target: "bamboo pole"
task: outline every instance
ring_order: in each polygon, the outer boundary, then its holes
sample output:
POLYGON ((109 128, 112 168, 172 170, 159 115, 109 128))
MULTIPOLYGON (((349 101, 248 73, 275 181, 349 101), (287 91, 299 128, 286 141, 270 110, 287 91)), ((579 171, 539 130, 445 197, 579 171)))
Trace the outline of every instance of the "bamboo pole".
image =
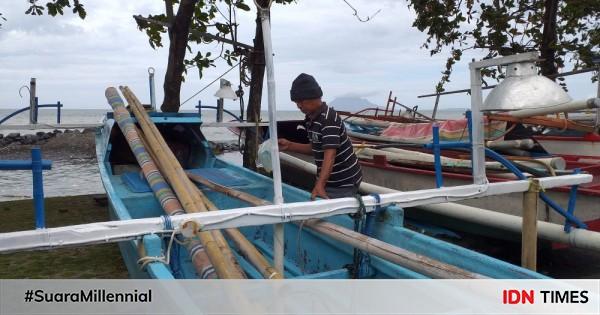
MULTIPOLYGON (((228 268, 232 274, 228 277, 239 278, 245 278, 245 277, 241 268, 237 262, 226 241, 221 232, 217 230, 212 230, 210 234, 220 250, 226 262, 228 262, 228 268)), ((205 206, 207 198, 192 184, 192 187, 188 187, 193 191, 190 195, 194 207, 189 212, 204 212, 208 208, 205 206)), ((208 241, 210 241, 205 232, 200 232, 199 237, 204 238, 208 241)), ((163 164, 159 162, 158 165, 162 172, 163 170, 163 164)), ((155 155, 154 151, 150 148, 151 156, 155 155)), ((145 137, 142 133, 143 142, 146 142, 145 137)), ((191 183, 188 181, 183 181, 187 183, 191 183)), ((160 158, 155 160, 160 161, 160 158)))
MULTIPOLYGON (((199 232, 197 235, 205 249, 206 253, 213 264, 220 278, 245 278, 241 270, 237 264, 232 262, 233 256, 228 246, 224 246, 225 242, 220 231, 212 231, 208 232, 199 232), (217 259, 215 264, 212 259, 217 259)), ((192 193, 188 195, 191 199, 192 206, 185 211, 189 213, 204 211, 202 199, 192 193)), ((160 172, 174 174, 167 169, 172 169, 172 167, 164 168, 165 164, 171 166, 170 163, 165 163, 159 162, 158 164, 162 171, 160 172)), ((187 249, 192 253, 191 249, 198 245, 192 243, 192 247, 187 249)), ((157 154, 152 150, 153 146, 149 146, 153 156, 157 154)), ((144 137, 145 141, 148 141, 145 136, 144 137)), ((171 180, 168 182, 173 185, 171 180)))
POLYGON ((271 203, 267 201, 241 191, 235 190, 213 182, 199 175, 194 174, 190 172, 186 172, 187 176, 194 181, 203 185, 204 185, 213 190, 224 194, 228 196, 236 198, 249 203, 255 206, 264 205, 270 205, 271 203))
MULTIPOLYGON (((141 168, 144 175, 164 211, 171 216, 184 213, 183 207, 171 189, 166 183, 165 179, 158 170, 160 166, 158 161, 149 148, 143 136, 143 132, 131 122, 131 116, 125 107, 121 98, 115 88, 108 88, 105 93, 109 103, 114 110, 115 119, 119 127, 122 131, 141 168)), ((197 272, 205 278, 213 278, 216 276, 214 272, 210 272, 213 268, 205 251, 195 251, 195 254, 190 257, 197 272)), ((189 252, 193 254, 193 249, 200 243, 195 240, 188 239, 186 243, 189 252)), ((146 256, 142 241, 138 242, 140 258, 146 256)))
MULTIPOLYGON (((475 279, 487 278, 485 276, 462 269, 415 253, 353 231, 331 223, 320 220, 306 220, 304 225, 316 231, 369 253, 434 278, 475 279)), ((187 173, 192 180, 210 187, 215 187, 217 191, 221 190, 226 192, 227 195, 237 198, 254 206, 258 206, 272 204, 267 201, 242 191, 237 190, 217 184, 196 174, 187 173)))
MULTIPOLYGON (((270 265, 268 261, 256 248, 238 229, 232 228, 228 229, 225 229, 225 231, 233 242, 235 243, 242 253, 261 273, 266 279, 283 279, 283 275, 270 265)), ((219 209, 207 198, 205 198, 206 205, 209 211, 218 211, 219 209)))
MULTIPOLYGON (((205 247, 199 239, 187 238, 184 243, 184 245, 188 251, 193 264, 199 276, 206 279, 213 279, 217 277, 216 270, 209 258, 206 250, 201 250, 205 247)), ((158 168, 160 172, 164 173, 164 168, 147 142, 146 138, 142 130, 137 127, 136 128, 139 138, 144 147, 148 149, 148 153, 158 168)))
POLYGON ((487 115, 489 120, 505 121, 509 122, 526 124, 541 125, 549 127, 581 131, 584 132, 595 132, 594 126, 588 125, 583 124, 572 120, 564 119, 560 119, 543 116, 535 116, 523 118, 500 114, 487 115))
POLYGON ((343 242, 361 250, 389 261, 416 271, 432 278, 447 279, 483 279, 487 277, 438 261, 422 255, 417 254, 354 231, 319 219, 311 219, 304 222, 304 226, 343 242))
MULTIPOLYGON (((142 129, 148 136, 156 140, 155 150, 160 151, 159 158, 165 162, 170 164, 172 171, 169 175, 172 177, 183 186, 180 190, 185 191, 190 196, 193 192, 182 167, 164 139, 159 131, 149 117, 140 102, 135 95, 127 86, 120 88, 123 94, 127 100, 142 129)), ((202 205, 195 205, 200 207, 200 211, 206 211, 202 207, 202 205)))
POLYGON ((537 268, 537 227, 538 197, 540 190, 540 185, 538 180, 534 179, 531 182, 529 190, 523 193, 523 204, 522 227, 522 239, 521 262, 522 267, 535 271, 537 268))
MULTIPOLYGON (((259 271, 265 279, 284 279, 283 275, 270 265, 268 261, 244 235, 237 229, 233 228, 225 229, 226 233, 236 246, 241 251, 243 256, 247 258, 259 271)), ((209 199, 205 197, 205 202, 209 211, 217 211, 219 210, 209 199)), ((215 188, 219 187, 227 189, 228 188, 206 180, 205 182, 213 184, 215 188)), ((186 172, 187 174, 204 181, 203 177, 186 172)), ((217 191, 216 189, 212 189, 217 191)))
MULTIPOLYGON (((148 144, 150 149, 160 162, 167 179, 174 189, 177 196, 182 202, 183 207, 188 213, 194 212, 207 211, 203 203, 196 197, 187 177, 177 175, 181 173, 185 174, 181 166, 169 148, 156 127, 151 121, 139 101, 131 91, 126 87, 121 87, 121 91, 127 100, 144 134, 145 139, 148 144)), ((221 241, 217 242, 213 237, 214 233, 210 232, 198 232, 197 235, 216 271, 220 278, 231 279, 245 278, 240 269, 235 267, 226 256, 232 255, 223 253, 219 244, 223 245, 221 241)))
MULTIPOLYGON (((243 275, 243 272, 231 250, 226 240, 221 231, 217 230, 211 230, 213 237, 220 248, 225 258, 235 269, 240 275, 243 275)), ((207 211, 219 211, 219 209, 202 193, 198 187, 194 185, 193 188, 196 192, 194 195, 198 196, 199 201, 204 204, 207 211)))

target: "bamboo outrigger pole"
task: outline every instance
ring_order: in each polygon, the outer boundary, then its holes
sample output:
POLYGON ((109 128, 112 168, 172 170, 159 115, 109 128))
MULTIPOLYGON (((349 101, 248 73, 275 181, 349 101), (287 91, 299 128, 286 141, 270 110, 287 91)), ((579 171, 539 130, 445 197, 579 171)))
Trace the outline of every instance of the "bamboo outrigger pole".
MULTIPOLYGON (((194 191, 191 187, 191 183, 187 179, 183 170, 156 127, 151 121, 137 98, 127 87, 121 87, 121 89, 139 123, 141 128, 144 132, 144 137, 148 144, 149 149, 153 152, 163 169, 163 172, 173 187, 176 195, 182 202, 183 207, 188 213, 197 212, 205 212, 206 208, 199 198, 194 196, 194 191), (184 176, 179 176, 179 174, 184 174, 184 176)), ((219 277, 225 279, 240 279, 245 277, 240 268, 232 260, 232 255, 229 248, 224 240, 215 240, 215 236, 218 238, 223 236, 217 231, 213 232, 199 232, 197 236, 202 244, 219 277)))
MULTIPOLYGON (((337 240, 384 259, 434 278, 471 279, 482 279, 487 277, 439 261, 398 247, 370 237, 340 226, 326 221, 313 219, 305 221, 304 225, 314 230, 337 240)), ((217 184, 201 176, 187 172, 189 178, 210 188, 241 200, 255 206, 269 205, 271 203, 250 194, 217 184)))

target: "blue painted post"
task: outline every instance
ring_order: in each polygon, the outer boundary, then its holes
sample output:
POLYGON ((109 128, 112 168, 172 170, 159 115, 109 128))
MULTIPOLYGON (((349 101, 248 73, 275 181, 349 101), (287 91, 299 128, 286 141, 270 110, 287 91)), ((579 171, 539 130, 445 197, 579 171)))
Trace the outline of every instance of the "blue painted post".
POLYGON ((471 166, 473 170, 473 158, 472 141, 472 112, 469 110, 468 109, 465 113, 466 118, 467 120, 467 124, 469 140, 468 145, 469 143, 471 154, 471 166))
POLYGON ((433 138, 434 165, 435 170, 436 182, 436 187, 438 188, 442 187, 443 183, 442 171, 441 158, 440 141, 439 130, 439 125, 436 123, 434 123, 432 128, 433 138))
POLYGON ((59 100, 57 103, 57 124, 60 124, 61 122, 61 107, 63 106, 59 100))
POLYGON ((31 151, 32 161, 33 187, 33 194, 35 214, 35 221, 36 229, 44 229, 45 227, 44 195, 43 190, 42 160, 41 151, 39 147, 34 147, 31 151))

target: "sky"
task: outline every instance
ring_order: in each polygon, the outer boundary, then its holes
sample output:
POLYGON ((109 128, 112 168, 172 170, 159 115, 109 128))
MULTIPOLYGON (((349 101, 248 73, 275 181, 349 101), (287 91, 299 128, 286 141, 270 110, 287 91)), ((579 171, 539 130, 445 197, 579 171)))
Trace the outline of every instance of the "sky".
MULTIPOLYGON (((349 0, 363 18, 382 10, 365 24, 357 20, 352 9, 341 0, 301 0, 294 4, 284 6, 274 4, 271 12, 277 109, 292 110, 297 109, 288 97, 292 79, 302 72, 311 74, 317 79, 324 92, 323 100, 330 101, 338 97, 362 97, 382 107, 386 104, 388 94, 391 90, 400 102, 411 107, 417 105, 423 109, 433 107, 434 98, 418 99, 418 95, 432 93, 444 67, 446 55, 442 54, 431 57, 426 49, 419 48, 427 36, 411 26, 414 16, 404 1, 384 0, 349 0)), ((28 105, 28 95, 25 89, 19 96, 19 89, 29 84, 30 78, 35 77, 37 81, 37 94, 41 104, 62 102, 66 109, 109 108, 104 96, 105 87, 129 85, 143 103, 149 103, 148 66, 156 70, 156 94, 158 106, 163 102, 162 84, 167 62, 168 48, 151 49, 146 35, 138 30, 132 15, 158 14, 164 11, 163 0, 115 1, 83 1, 88 15, 84 21, 71 13, 57 17, 24 15, 29 1, 15 0, 0 3, 0 10, 7 19, 0 30, 0 109, 24 107, 28 105)), ((216 67, 205 71, 201 80, 196 69, 190 69, 182 86, 181 99, 184 101, 230 68, 224 61, 218 61, 216 67)), ((591 84, 590 73, 567 79, 571 97, 581 99, 595 96, 597 85, 591 84)), ((468 59, 482 57, 483 53, 473 52, 456 65, 448 90, 469 88, 468 59)), ((254 34, 255 8, 251 5, 252 11, 238 13, 239 31, 238 40, 251 45, 254 34)), ((214 94, 218 88, 218 82, 182 106, 182 110, 192 110, 200 99, 204 105, 216 105, 214 94)), ((440 108, 469 108, 469 95, 463 95, 441 97, 440 108)), ((235 70, 223 77, 237 85, 238 79, 235 70)), ((232 109, 240 108, 237 102, 226 100, 225 107, 232 109)), ((217 44, 208 44, 200 49, 218 51, 217 44)), ((268 105, 263 97, 263 109, 268 105)))

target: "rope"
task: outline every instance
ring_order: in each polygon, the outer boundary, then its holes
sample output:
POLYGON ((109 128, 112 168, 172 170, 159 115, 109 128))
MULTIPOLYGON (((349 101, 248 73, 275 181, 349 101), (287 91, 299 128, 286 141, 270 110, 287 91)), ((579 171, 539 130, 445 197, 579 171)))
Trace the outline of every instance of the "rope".
POLYGON ((532 178, 530 178, 529 180, 528 178, 529 184, 529 190, 527 191, 539 193, 540 192, 545 192, 545 190, 538 180, 536 180, 532 178))
POLYGON ((174 230, 173 227, 172 221, 170 216, 168 215, 162 215, 161 217, 163 220, 164 229, 167 230, 174 230))
MULTIPOLYGON (((350 269, 353 279, 359 279, 366 276, 370 273, 370 256, 359 249, 355 247, 353 253, 353 263, 350 269)), ((364 231, 366 215, 366 207, 364 203, 360 194, 357 194, 353 197, 358 201, 359 205, 358 211, 354 214, 350 215, 354 220, 354 228, 355 232, 361 233, 364 231)))
MULTIPOLYGON (((138 259, 137 263, 141 265, 140 267, 142 270, 150 263, 159 262, 164 264, 168 266, 170 263, 170 253, 172 245, 174 241, 177 230, 173 230, 172 231, 166 252, 167 254, 168 255, 154 256, 145 256, 138 259)), ((169 221, 170 223, 170 218, 169 221)))
POLYGON ((376 214, 380 212, 382 210, 381 205, 381 198, 379 194, 375 193, 371 193, 370 196, 373 196, 376 200, 376 202, 374 212, 376 214))
POLYGON ((202 92, 213 84, 228 73, 236 67, 238 66, 241 61, 234 65, 229 69, 226 71, 221 75, 197 92, 187 99, 180 104, 180 106, 184 104, 202 92))
POLYGON ((306 221, 307 220, 302 220, 300 223, 296 237, 296 258, 297 256, 299 263, 298 264, 302 273, 304 273, 305 264, 306 260, 305 259, 301 259, 301 240, 302 242, 301 233, 303 228, 306 221))

